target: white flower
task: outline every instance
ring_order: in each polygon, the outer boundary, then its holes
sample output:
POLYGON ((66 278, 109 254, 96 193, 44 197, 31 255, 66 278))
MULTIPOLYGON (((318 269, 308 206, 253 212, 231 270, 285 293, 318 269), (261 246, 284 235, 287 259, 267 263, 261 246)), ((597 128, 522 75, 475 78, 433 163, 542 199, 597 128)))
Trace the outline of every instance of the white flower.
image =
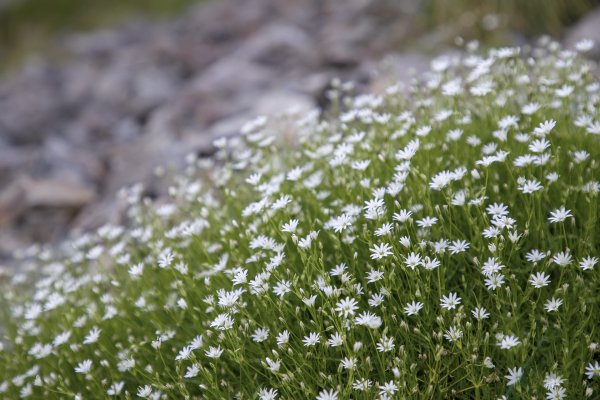
POLYGON ((553 373, 546 374, 545 378, 544 379, 544 387, 549 390, 553 389, 553 388, 562 386, 563 381, 565 380, 560 376, 553 372, 553 373))
POLYGON ((593 362, 595 363, 590 362, 585 368, 587 379, 591 380, 595 376, 599 376, 600 378, 600 363, 597 361, 593 362))
POLYGON ((569 85, 566 85, 566 84, 560 87, 561 88, 556 89, 555 93, 557 97, 561 98, 565 98, 569 96, 573 93, 574 87, 569 85))
POLYGON ((258 392, 257 394, 259 398, 259 400, 274 400, 277 398, 278 392, 276 389, 272 389, 261 388, 258 392))
POLYGON ((489 290, 495 290, 503 285, 504 281, 504 275, 502 274, 490 274, 484 281, 485 287, 489 290))
POLYGON ((565 221, 564 220, 569 217, 572 217, 571 211, 566 209, 564 206, 562 207, 551 212, 550 211, 550 216, 548 219, 549 222, 554 223, 565 221))
POLYGON ((117 396, 121 393, 125 383, 124 381, 120 381, 112 384, 107 391, 107 395, 112 396, 117 396))
POLYGON ((474 317, 474 318, 478 320, 487 319, 489 316, 490 315, 485 308, 481 307, 476 307, 476 308, 472 310, 472 314, 474 317))
POLYGON ((220 357, 223 352, 223 350, 220 346, 216 347, 210 346, 208 350, 205 351, 205 355, 210 358, 216 359, 220 357))
POLYGON ((423 303, 414 301, 412 302, 407 304, 404 308, 404 312, 409 316, 416 315, 423 307, 423 303))
POLYGON ((89 344, 97 342, 97 341, 102 330, 96 327, 93 327, 88 334, 84 339, 83 344, 89 344))
POLYGON ((344 357, 340 362, 340 367, 347 370, 353 370, 356 368, 357 360, 355 357, 344 357))
POLYGON ((395 346, 393 338, 389 338, 384 335, 377 343, 376 347, 379 352, 388 352, 394 349, 395 346))
POLYGON ((378 236, 382 236, 389 235, 391 232, 393 227, 391 223, 386 223, 379 228, 375 230, 375 235, 378 236))
POLYGON ((546 254, 542 252, 537 249, 533 249, 527 253, 525 257, 526 257, 526 260, 532 263, 536 263, 540 261, 546 257, 546 254))
POLYGON ((289 221, 282 226, 282 232, 293 233, 294 233, 298 225, 299 221, 297 219, 293 219, 289 221))
POLYGON ((548 285, 550 282, 549 277, 543 272, 539 272, 531 275, 529 281, 535 288, 541 288, 548 285))
POLYGON ((579 265, 582 270, 589 270, 593 268, 598 262, 599 261, 597 257, 593 257, 590 256, 583 258, 579 265))
POLYGON ((286 330, 283 331, 277 335, 276 340, 279 347, 281 347, 285 345, 289 342, 289 332, 286 330))
POLYGON ((252 340, 255 342, 259 343, 264 341, 267 340, 269 334, 269 330, 265 328, 257 328, 252 335, 252 340))
POLYGON ((367 281, 368 283, 372 283, 376 282, 380 280, 384 277, 384 272, 379 270, 372 270, 367 273, 367 281))
POLYGON ((169 250, 167 247, 159 256, 158 261, 158 266, 161 268, 165 268, 171 265, 171 264, 174 259, 174 255, 170 248, 169 250))
POLYGON ((288 293, 291 291, 291 282, 289 281, 279 281, 277 285, 273 288, 273 292, 281 299, 288 293))
POLYGON ((538 111, 541 107, 542 106, 538 103, 534 103, 529 103, 523 106, 521 112, 526 115, 530 115, 533 114, 538 111))
POLYGON ((338 400, 338 391, 334 391, 333 389, 329 390, 322 390, 318 395, 315 400, 338 400))
POLYGON ((420 254, 412 252, 406 256, 405 259, 404 263, 405 265, 413 270, 420 264, 422 260, 420 254))
POLYGON ((566 389, 562 387, 552 387, 546 394, 546 399, 549 400, 561 400, 566 398, 566 389))
POLYGON ((135 277, 140 276, 142 275, 144 267, 144 265, 143 263, 139 263, 134 265, 128 271, 130 275, 135 277))
POLYGON ((540 182, 534 179, 530 179, 532 180, 526 180, 521 184, 517 187, 522 193, 526 194, 530 194, 540 190, 544 188, 543 187, 540 182))
POLYGON ((515 367, 516 368, 509 368, 508 370, 508 374, 504 377, 508 380, 507 385, 510 386, 514 385, 519 382, 523 375, 523 370, 520 366, 519 368, 515 367))
POLYGON ((591 122, 587 125, 586 129, 587 133, 595 135, 600 135, 600 121, 594 121, 596 122, 591 122))
POLYGON ((547 120, 537 125, 539 126, 535 128, 533 133, 538 136, 542 136, 542 137, 546 135, 555 127, 556 123, 556 121, 552 120, 547 120))
POLYGON ((343 343, 343 337, 337 332, 335 332, 335 333, 331 335, 327 342, 330 347, 338 347, 342 345, 343 343))
POLYGON ((442 296, 441 301, 441 307, 448 310, 454 309, 459 305, 461 301, 461 300, 460 296, 459 298, 456 293, 451 293, 447 296, 442 296))
POLYGON ((552 299, 547 301, 544 306, 545 309, 549 312, 557 311, 559 307, 563 304, 563 300, 561 299, 552 298, 552 299))
POLYGON ((382 321, 380 317, 367 311, 360 314, 359 315, 359 316, 355 318, 355 323, 359 325, 363 325, 373 329, 376 329, 380 327, 382 323, 382 321))
POLYGON ((380 259, 393 254, 390 250, 392 250, 392 248, 389 244, 385 243, 381 243, 383 244, 376 245, 372 248, 370 250, 372 254, 371 253, 371 258, 374 259, 380 259))
POLYGON ((88 359, 86 359, 78 364, 74 370, 77 373, 82 374, 86 374, 91 370, 92 364, 92 360, 88 359))
POLYGON ((119 372, 125 372, 131 370, 135 365, 135 360, 132 358, 127 358, 122 360, 117 364, 117 368, 119 372))
POLYGON ((572 256, 570 254, 569 250, 568 250, 561 252, 557 253, 553 256, 552 261, 558 265, 563 267, 568 265, 571 264, 572 260, 572 256))
POLYGON ((454 342, 458 340, 463 336, 463 332, 455 326, 452 326, 445 332, 444 337, 450 342, 454 342))
POLYGON ((594 41, 588 38, 584 38, 579 40, 579 41, 575 43, 575 50, 582 53, 588 52, 594 47, 595 43, 594 41))
POLYGON ((425 228, 430 227, 436 224, 438 220, 436 217, 426 217, 415 222, 420 227, 425 228))
POLYGON ((365 391, 369 389, 372 385, 372 381, 371 381, 367 379, 356 379, 353 384, 352 386, 354 390, 361 391, 365 391))
POLYGON ((272 358, 266 357, 265 361, 268 366, 269 370, 274 373, 278 371, 279 370, 281 365, 281 361, 279 360, 274 360, 270 359, 272 358))
POLYGON ((138 397, 145 398, 149 398, 152 394, 152 390, 151 386, 147 385, 146 385, 142 387, 138 387, 137 394, 138 397))
POLYGON ((194 349, 190 346, 184 346, 179 352, 175 359, 177 361, 185 360, 189 358, 191 356, 194 349))
POLYGON ((511 335, 505 336, 503 334, 503 336, 499 343, 500 348, 505 349, 510 349, 520 344, 520 339, 515 336, 511 335))
POLYGON ((356 300, 348 297, 339 301, 336 306, 335 310, 338 314, 338 316, 342 317, 347 318, 354 315, 356 310, 358 309, 356 300))
POLYGON ((543 138, 542 139, 534 140, 529 146, 529 150, 534 153, 541 153, 545 151, 546 149, 550 147, 550 143, 547 139, 543 138))
POLYGON ((393 220, 403 223, 407 221, 411 218, 412 212, 412 211, 407 210, 403 209, 398 212, 399 213, 394 213, 393 216, 393 220))
POLYGON ((65 343, 67 343, 71 335, 71 331, 65 331, 56 336, 53 341, 53 347, 57 347, 65 343))
POLYGON ((392 380, 388 382, 378 386, 379 390, 379 395, 383 397, 382 398, 386 399, 390 398, 398 391, 398 387, 397 386, 392 380))
POLYGON ((584 150, 579 150, 581 151, 576 151, 572 152, 573 159, 575 162, 575 163, 579 164, 583 162, 588 159, 590 155, 591 154, 584 150))
POLYGON ((465 252, 470 246, 468 242, 464 240, 455 240, 448 246, 448 250, 450 250, 451 254, 457 254, 463 252, 465 252))
POLYGON ((320 336, 319 334, 315 332, 311 332, 311 333, 303 338, 303 342, 305 347, 307 347, 314 346, 320 342, 320 336))
POLYGON ((197 376, 200 370, 199 365, 197 364, 192 364, 192 365, 187 367, 186 372, 184 376, 184 378, 192 378, 197 376))

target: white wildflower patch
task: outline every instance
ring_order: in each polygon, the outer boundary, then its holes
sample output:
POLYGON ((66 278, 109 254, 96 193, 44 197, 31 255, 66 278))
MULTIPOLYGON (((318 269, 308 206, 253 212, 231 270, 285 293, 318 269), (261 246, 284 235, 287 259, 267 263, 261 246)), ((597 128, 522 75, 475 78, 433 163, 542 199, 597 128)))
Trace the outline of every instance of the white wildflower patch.
POLYGON ((2 398, 159 398, 257 399, 440 398, 595 398, 600 391, 599 337, 600 181, 600 89, 592 64, 580 57, 595 46, 585 39, 567 51, 548 39, 535 49, 504 48, 481 52, 468 44, 463 54, 441 57, 405 91, 396 85, 380 94, 345 98, 352 85, 334 81, 331 95, 344 100, 342 114, 316 112, 273 120, 261 117, 243 126, 241 136, 217 140, 215 157, 196 159, 172 182, 167 203, 144 199, 139 185, 123 190, 128 219, 122 226, 108 226, 74 239, 55 251, 35 247, 22 256, 23 270, 2 282, 3 317, 0 326, 0 393, 2 398), (293 147, 276 134, 283 127, 296 135, 293 147))

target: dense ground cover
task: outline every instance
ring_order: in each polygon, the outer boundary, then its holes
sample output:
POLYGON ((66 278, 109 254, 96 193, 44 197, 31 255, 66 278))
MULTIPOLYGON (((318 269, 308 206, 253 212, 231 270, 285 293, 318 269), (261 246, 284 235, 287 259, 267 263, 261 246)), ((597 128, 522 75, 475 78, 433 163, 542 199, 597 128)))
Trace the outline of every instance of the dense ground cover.
POLYGON ((432 70, 412 87, 392 86, 381 96, 343 97, 344 84, 332 93, 333 113, 322 117, 318 112, 268 121, 261 117, 243 127, 241 137, 217 140, 218 155, 212 159, 188 158, 188 168, 174 180, 170 203, 154 204, 138 186, 123 192, 130 205, 131 226, 107 226, 65 244, 60 254, 47 251, 31 252, 30 268, 41 274, 32 292, 25 274, 16 275, 3 291, 5 337, 0 359, 0 392, 9 397, 94 398, 101 396, 157 398, 324 399, 363 398, 580 398, 600 394, 599 300, 600 278, 597 265, 600 247, 598 162, 600 154, 599 85, 593 74, 593 66, 579 57, 593 45, 584 40, 571 52, 547 40, 537 49, 502 48, 479 53, 471 43, 462 56, 444 56, 432 62, 432 70))

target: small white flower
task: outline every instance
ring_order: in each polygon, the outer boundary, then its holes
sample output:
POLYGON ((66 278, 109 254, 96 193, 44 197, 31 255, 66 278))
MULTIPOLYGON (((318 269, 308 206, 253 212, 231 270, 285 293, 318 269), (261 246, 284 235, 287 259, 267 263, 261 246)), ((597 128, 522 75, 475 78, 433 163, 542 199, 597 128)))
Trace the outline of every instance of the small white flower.
POLYGON ((417 225, 422 228, 427 228, 432 226, 436 224, 438 220, 436 217, 426 217, 417 221, 416 222, 417 225))
POLYGON ((333 389, 329 390, 322 390, 318 395, 315 400, 338 400, 338 391, 334 391, 333 389))
POLYGON ((385 243, 380 243, 382 244, 376 245, 370 249, 371 253, 371 258, 374 259, 381 259, 388 256, 394 254, 389 250, 392 250, 392 248, 389 244, 385 243))
POLYGON ((545 310, 549 312, 557 311, 559 307, 563 304, 563 300, 561 299, 552 298, 552 299, 547 301, 544 306, 545 310))
POLYGON ((335 333, 331 335, 327 342, 330 347, 338 347, 342 345, 343 343, 343 337, 337 332, 335 332, 335 333))
POLYGON ((505 349, 510 349, 520 344, 520 341, 518 337, 511 335, 504 336, 503 334, 503 336, 499 343, 500 348, 505 349))
POLYGON ((289 332, 286 330, 283 331, 277 335, 276 340, 279 347, 281 347, 285 345, 289 342, 289 332))
POLYGON ((578 52, 585 53, 590 51, 594 47, 595 43, 592 39, 584 38, 575 43, 575 48, 578 52))
POLYGON ((599 261, 597 257, 593 257, 589 256, 584 258, 583 258, 579 265, 582 270, 589 270, 594 268, 594 267, 598 262, 599 261))
POLYGON ((540 182, 534 179, 530 179, 532 180, 526 180, 521 184, 517 188, 524 194, 530 194, 540 190, 544 188, 543 187, 540 182))
POLYGON ((208 350, 205 351, 205 355, 210 358, 216 359, 220 357, 223 352, 223 350, 220 346, 216 347, 210 346, 208 350))
POLYGON ((569 217, 572 217, 571 211, 566 209, 564 206, 562 207, 551 212, 550 211, 550 216, 548 219, 549 222, 554 223, 565 221, 564 220, 569 217))
POLYGON ((447 310, 455 309, 460 303, 461 302, 461 298, 456 295, 458 294, 454 293, 451 293, 447 296, 442 296, 441 301, 441 307, 447 310))
POLYGON ((93 327, 88 334, 84 339, 83 344, 89 344, 97 342, 97 341, 102 330, 96 327, 93 327))
POLYGON ((552 259, 553 262, 562 267, 567 266, 572 263, 572 257, 570 254, 569 250, 565 250, 567 251, 560 252, 555 254, 552 259))
POLYGON ((393 219, 396 221, 403 223, 411 219, 412 212, 408 210, 403 209, 398 212, 393 214, 393 219))
POLYGON ((596 376, 600 377, 600 363, 597 361, 593 362, 595 363, 590 362, 585 368, 586 372, 585 373, 587 377, 587 379, 591 380, 592 379, 596 376))
POLYGON ((152 394, 152 390, 151 386, 147 385, 146 385, 142 387, 138 387, 137 394, 138 397, 145 398, 149 398, 152 394))
POLYGON ((476 307, 476 308, 472 310, 472 314, 474 317, 474 318, 478 320, 487 319, 489 316, 490 315, 485 308, 481 307, 476 307))
POLYGON ((449 342, 453 342, 457 341, 463 336, 463 332, 455 326, 451 326, 445 333, 444 336, 449 342))
POLYGON ((542 252, 537 249, 533 249, 527 253, 525 257, 527 261, 531 262, 532 263, 536 263, 540 261, 546 257, 546 254, 542 252))
POLYGON ((92 360, 88 359, 86 359, 78 364, 74 369, 75 372, 81 374, 87 374, 91 370, 92 364, 92 360))
POLYGON ((319 334, 315 332, 311 332, 311 333, 303 338, 303 342, 305 347, 307 347, 314 346, 320 342, 320 336, 319 334))
POLYGON ((252 339, 253 341, 258 343, 263 342, 268 339, 269 334, 269 330, 265 328, 257 328, 252 335, 252 339))
POLYGON ((376 329, 380 327, 382 323, 382 321, 380 317, 374 314, 367 311, 360 314, 355 319, 355 323, 359 325, 363 325, 373 329, 376 329))
POLYGON ((523 375, 523 370, 520 366, 519 368, 515 367, 516 368, 510 368, 508 369, 508 373, 509 374, 504 377, 508 380, 507 384, 508 386, 512 386, 519 382, 523 375))
POLYGON ((379 352, 388 352, 394 349, 395 346, 393 338, 389 338, 384 335, 377 343, 376 347, 379 352))
POLYGON ((541 136, 545 136, 550 133, 553 128, 555 127, 556 123, 556 121, 552 120, 547 120, 537 125, 539 126, 534 129, 534 135, 541 136))
POLYGON ((276 400, 278 393, 277 389, 273 389, 261 388, 258 392, 257 394, 259 398, 259 400, 276 400))
POLYGON ((535 288, 541 288, 547 286, 550 282, 549 277, 543 272, 539 272, 531 275, 529 281, 535 288))
POLYGON ((197 376, 200 370, 199 365, 197 364, 192 364, 192 365, 187 367, 186 372, 184 376, 184 378, 192 378, 197 376))
POLYGON ((416 315, 423 307, 423 303, 414 301, 412 302, 407 304, 404 308, 404 312, 409 316, 416 315))
POLYGON ((335 310, 340 317, 348 318, 349 316, 353 316, 358 308, 356 300, 348 297, 339 301, 336 306, 335 310))

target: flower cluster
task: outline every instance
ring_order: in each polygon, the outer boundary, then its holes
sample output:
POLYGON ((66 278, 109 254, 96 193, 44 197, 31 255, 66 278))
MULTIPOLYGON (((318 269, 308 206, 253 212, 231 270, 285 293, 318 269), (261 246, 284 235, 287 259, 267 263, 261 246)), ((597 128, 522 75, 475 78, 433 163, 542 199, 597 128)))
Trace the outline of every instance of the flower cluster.
POLYGON ((61 249, 33 248, 22 255, 22 268, 3 288, 3 348, 0 352, 0 398, 189 398, 290 399, 513 398, 590 398, 600 394, 600 273, 597 266, 600 249, 599 201, 600 183, 600 84, 594 78, 592 65, 579 55, 588 45, 567 51, 548 39, 534 49, 502 48, 480 53, 472 42, 460 54, 434 59, 431 70, 411 86, 394 85, 380 95, 348 96, 349 85, 334 85, 332 97, 340 100, 343 111, 324 116, 318 112, 251 121, 242 128, 241 136, 216 140, 217 156, 203 160, 190 154, 185 170, 173 180, 168 203, 154 204, 137 185, 120 193, 129 206, 127 226, 108 225, 69 241, 61 249))

